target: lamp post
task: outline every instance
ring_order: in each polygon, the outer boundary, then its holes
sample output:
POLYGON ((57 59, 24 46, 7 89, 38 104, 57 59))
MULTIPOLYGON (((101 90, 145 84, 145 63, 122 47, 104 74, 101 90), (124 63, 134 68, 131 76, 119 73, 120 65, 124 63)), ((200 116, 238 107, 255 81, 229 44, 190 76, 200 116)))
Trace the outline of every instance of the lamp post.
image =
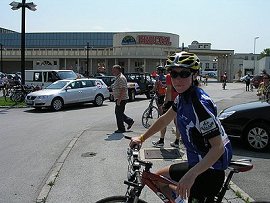
POLYGON ((3 58, 2 53, 3 49, 3 45, 4 44, 0 43, 1 53, 1 67, 0 72, 3 72, 3 58))
MULTIPOLYGON (((255 68, 256 64, 256 55, 255 57, 256 51, 256 41, 259 37, 258 36, 254 38, 254 70, 252 71, 255 71, 256 66, 255 68)), ((253 74, 254 74, 254 73, 253 72, 253 74)))
POLYGON ((26 0, 22 0, 22 3, 13 1, 14 2, 10 3, 10 6, 12 6, 11 10, 17 10, 21 8, 22 8, 22 14, 21 31, 21 84, 24 85, 25 83, 25 8, 27 8, 32 11, 34 11, 36 10, 36 6, 33 2, 27 3, 26 4, 26 0))
POLYGON ((90 50, 89 42, 87 42, 86 51, 87 49, 87 59, 86 66, 87 64, 87 69, 86 74, 88 78, 89 76, 89 48, 90 50))

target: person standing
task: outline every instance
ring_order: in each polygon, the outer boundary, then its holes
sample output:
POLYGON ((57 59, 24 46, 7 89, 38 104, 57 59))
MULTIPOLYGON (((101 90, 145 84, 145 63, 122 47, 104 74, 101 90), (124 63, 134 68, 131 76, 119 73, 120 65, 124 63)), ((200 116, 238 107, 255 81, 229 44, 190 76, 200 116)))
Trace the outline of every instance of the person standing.
POLYGON ((227 84, 227 74, 225 71, 224 74, 222 77, 222 86, 225 91, 226 88, 226 84, 227 86, 226 82, 227 84))
POLYGON ((245 77, 246 91, 249 91, 250 83, 251 77, 250 79, 250 74, 247 74, 246 79, 245 77))
POLYGON ((122 133, 126 132, 125 126, 124 123, 127 123, 127 129, 129 130, 132 126, 134 124, 134 120, 126 115, 124 112, 125 112, 125 107, 129 97, 128 96, 128 90, 127 81, 126 77, 122 74, 122 67, 119 65, 114 65, 112 68, 112 74, 116 77, 115 81, 112 85, 113 94, 115 101, 115 112, 117 124, 117 128, 119 128, 114 132, 117 133, 122 133))

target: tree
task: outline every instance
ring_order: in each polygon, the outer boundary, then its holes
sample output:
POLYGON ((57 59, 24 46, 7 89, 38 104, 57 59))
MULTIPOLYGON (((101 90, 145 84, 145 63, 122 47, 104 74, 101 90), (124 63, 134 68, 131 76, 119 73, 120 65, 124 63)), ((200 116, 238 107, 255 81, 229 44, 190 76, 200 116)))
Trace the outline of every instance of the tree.
POLYGON ((267 48, 263 50, 264 51, 260 53, 260 59, 266 56, 270 56, 270 48, 267 48))

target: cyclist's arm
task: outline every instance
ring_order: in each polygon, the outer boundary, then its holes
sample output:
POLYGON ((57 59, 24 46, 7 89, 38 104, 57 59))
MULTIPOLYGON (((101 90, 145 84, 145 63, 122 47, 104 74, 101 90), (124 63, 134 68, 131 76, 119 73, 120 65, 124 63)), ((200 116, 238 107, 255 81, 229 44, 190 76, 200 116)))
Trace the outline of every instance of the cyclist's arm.
POLYGON ((138 144, 143 142, 147 139, 153 135, 166 127, 176 116, 176 113, 171 107, 167 112, 157 119, 155 123, 143 134, 141 136, 132 138, 130 145, 131 147, 135 144, 138 144))
POLYGON ((172 86, 171 85, 167 85, 165 97, 165 99, 164 103, 167 103, 168 101, 172 101, 172 95, 171 94, 172 90, 172 86))
POLYGON ((211 147, 209 151, 204 158, 187 172, 181 179, 178 184, 177 189, 178 192, 180 196, 185 198, 185 197, 190 195, 190 189, 195 181, 196 177, 208 169, 219 159, 224 152, 224 147, 221 136, 216 136, 214 137, 209 139, 209 144, 210 142, 211 147))

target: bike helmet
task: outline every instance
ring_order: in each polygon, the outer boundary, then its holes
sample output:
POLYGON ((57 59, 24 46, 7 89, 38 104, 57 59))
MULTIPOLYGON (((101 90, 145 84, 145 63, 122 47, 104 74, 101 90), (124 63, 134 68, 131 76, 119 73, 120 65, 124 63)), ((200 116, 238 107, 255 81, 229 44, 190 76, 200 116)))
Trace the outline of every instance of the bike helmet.
POLYGON ((166 67, 168 71, 171 71, 173 68, 178 67, 190 69, 191 71, 196 72, 200 69, 200 61, 196 54, 183 51, 179 53, 175 53, 167 58, 166 64, 165 68, 166 67))

